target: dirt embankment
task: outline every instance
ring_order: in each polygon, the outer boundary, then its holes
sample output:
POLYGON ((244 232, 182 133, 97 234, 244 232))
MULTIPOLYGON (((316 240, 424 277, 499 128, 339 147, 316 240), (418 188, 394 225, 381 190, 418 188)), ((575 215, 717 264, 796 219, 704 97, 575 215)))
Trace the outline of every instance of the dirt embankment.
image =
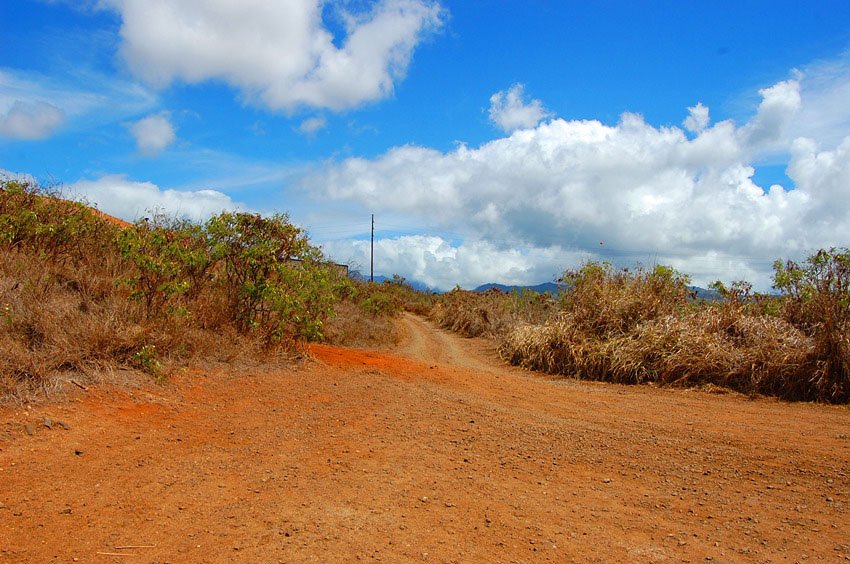
POLYGON ((91 389, 58 404, 0 410, 0 561, 23 562, 345 562, 356 560, 459 562, 784 561, 850 561, 850 409, 749 399, 735 395, 606 385, 552 379, 501 366, 486 342, 460 339, 409 315, 398 326, 407 335, 395 351, 369 351, 313 346, 314 359, 290 370, 239 373, 188 371, 168 386, 119 391, 91 389))

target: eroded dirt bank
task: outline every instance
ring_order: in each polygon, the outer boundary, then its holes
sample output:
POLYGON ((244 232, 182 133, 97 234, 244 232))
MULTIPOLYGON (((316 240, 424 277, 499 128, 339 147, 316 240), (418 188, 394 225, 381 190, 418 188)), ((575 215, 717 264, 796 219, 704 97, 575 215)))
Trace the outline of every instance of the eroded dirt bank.
POLYGON ((123 391, 90 390, 65 403, 0 412, 0 560, 15 562, 318 562, 363 560, 456 562, 785 561, 850 561, 850 409, 749 399, 737 396, 554 380, 500 365, 484 342, 460 339, 409 315, 399 326, 407 335, 399 349, 390 352, 311 347, 315 360, 290 370, 236 374, 193 372, 178 377, 170 387, 123 391))

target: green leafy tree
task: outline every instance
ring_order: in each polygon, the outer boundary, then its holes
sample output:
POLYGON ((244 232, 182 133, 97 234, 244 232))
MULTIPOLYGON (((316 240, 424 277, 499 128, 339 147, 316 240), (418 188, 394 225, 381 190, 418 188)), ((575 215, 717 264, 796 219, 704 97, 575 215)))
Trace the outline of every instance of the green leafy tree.
POLYGON ((801 263, 777 260, 774 264, 773 286, 786 296, 786 315, 788 320, 812 334, 817 344, 818 365, 814 376, 820 398, 832 401, 850 401, 850 251, 846 248, 831 248, 827 250, 821 249, 801 263))

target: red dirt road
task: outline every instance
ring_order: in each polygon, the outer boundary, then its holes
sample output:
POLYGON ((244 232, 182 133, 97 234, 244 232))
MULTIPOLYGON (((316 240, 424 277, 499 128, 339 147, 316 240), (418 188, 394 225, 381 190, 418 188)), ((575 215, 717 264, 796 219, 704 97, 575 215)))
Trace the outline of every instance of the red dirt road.
POLYGON ((658 561, 777 562, 850 560, 850 412, 848 408, 745 399, 737 395, 583 383, 531 374, 501 365, 486 342, 463 339, 438 330, 410 315, 398 327, 407 334, 401 346, 390 352, 311 346, 314 359, 291 369, 234 373, 190 371, 165 386, 128 390, 79 390, 64 403, 0 410, 0 562, 348 562, 358 560, 452 562, 649 562, 658 561))

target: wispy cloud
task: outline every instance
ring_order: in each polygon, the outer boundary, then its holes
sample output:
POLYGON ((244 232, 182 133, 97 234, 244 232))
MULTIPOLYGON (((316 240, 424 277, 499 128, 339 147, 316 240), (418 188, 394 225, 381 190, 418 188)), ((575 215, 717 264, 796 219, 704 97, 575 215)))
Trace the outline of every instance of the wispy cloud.
POLYGON ((323 117, 313 117, 305 120, 299 125, 298 130, 299 132, 308 136, 313 136, 320 130, 327 126, 327 120, 323 117))
POLYGON ((842 142, 850 130, 850 106, 847 102, 850 98, 850 49, 835 59, 818 61, 802 68, 798 76, 801 86, 801 108, 790 126, 789 138, 806 137, 815 139, 824 147, 833 148, 842 142))
POLYGON ((0 137, 9 137, 15 139, 33 140, 48 137, 64 122, 65 116, 64 112, 52 104, 37 100, 32 102, 19 100, 15 100, 6 113, 0 112, 0 137))
POLYGON ((61 125, 72 129, 81 121, 86 127, 113 122, 148 110, 156 104, 156 97, 145 88, 137 84, 84 69, 76 69, 73 74, 62 76, 46 76, 38 73, 0 67, 0 115, 5 122, 12 120, 12 124, 4 127, 23 127, 15 124, 30 122, 41 134, 33 138, 42 138, 51 134, 61 125))

